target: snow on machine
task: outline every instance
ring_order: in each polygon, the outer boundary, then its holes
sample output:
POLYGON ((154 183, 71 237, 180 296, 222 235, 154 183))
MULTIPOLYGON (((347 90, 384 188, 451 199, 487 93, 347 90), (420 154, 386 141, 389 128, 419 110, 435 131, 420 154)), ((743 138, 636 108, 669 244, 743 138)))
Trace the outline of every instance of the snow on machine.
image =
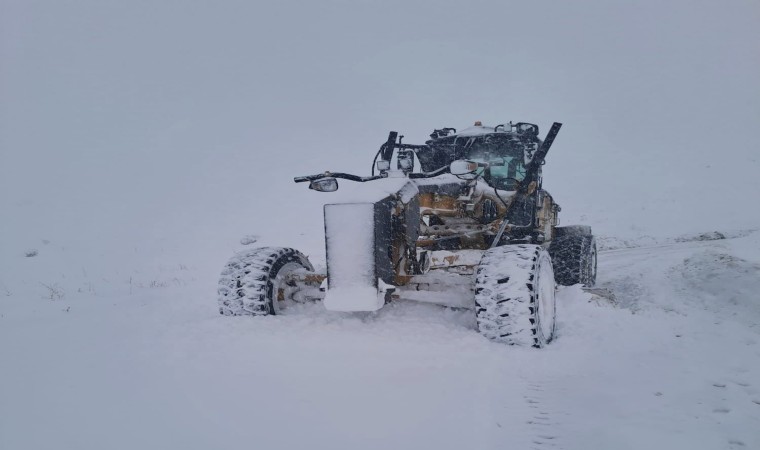
POLYGON ((589 226, 557 226, 560 207, 542 186, 541 166, 562 124, 555 122, 542 142, 537 125, 519 122, 488 127, 479 123, 459 132, 452 128, 436 129, 424 145, 403 144, 397 132, 391 132, 375 156, 370 177, 331 172, 295 178, 295 182, 308 182, 310 189, 323 192, 338 191, 338 179, 352 181, 351 189, 338 199, 327 198, 324 210, 327 273, 316 272, 306 256, 294 249, 266 247, 242 251, 233 256, 222 271, 219 288, 220 313, 226 315, 274 315, 296 302, 323 301, 325 309, 339 311, 376 311, 389 302, 399 298, 474 309, 479 331, 491 340, 511 344, 541 347, 552 340, 555 327, 555 284, 593 286, 596 276, 596 243, 589 226))

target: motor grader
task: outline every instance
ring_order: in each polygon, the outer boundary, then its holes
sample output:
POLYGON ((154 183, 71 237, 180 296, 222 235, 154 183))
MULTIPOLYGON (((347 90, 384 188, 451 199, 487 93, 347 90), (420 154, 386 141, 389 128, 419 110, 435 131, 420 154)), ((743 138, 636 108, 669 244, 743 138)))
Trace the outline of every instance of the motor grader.
POLYGON ((279 314, 295 303, 321 301, 326 309, 336 311, 377 311, 389 302, 404 299, 474 310, 478 330, 489 339, 509 344, 542 347, 554 337, 556 284, 593 286, 596 276, 596 244, 589 226, 558 226, 560 207, 542 186, 542 165, 562 125, 555 122, 541 141, 537 125, 522 122, 485 126, 478 122, 460 132, 453 128, 435 129, 426 144, 406 144, 398 133, 392 131, 376 153, 369 176, 330 172, 294 178, 295 183, 309 183, 309 189, 326 193, 324 209, 326 271, 316 271, 306 256, 294 249, 267 247, 245 250, 234 255, 222 270, 218 292, 221 315, 262 315, 279 314), (352 183, 347 196, 333 197, 340 179, 352 183))

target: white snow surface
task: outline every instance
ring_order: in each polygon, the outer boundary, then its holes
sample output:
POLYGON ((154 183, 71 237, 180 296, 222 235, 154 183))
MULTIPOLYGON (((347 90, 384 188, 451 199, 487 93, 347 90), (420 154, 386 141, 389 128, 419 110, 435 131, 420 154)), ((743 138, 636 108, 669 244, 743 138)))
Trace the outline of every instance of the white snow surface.
POLYGON ((60 267, 61 259, 86 260, 73 249, 42 245, 38 256, 4 258, 0 317, 0 449, 252 448, 286 449, 307 447, 380 449, 539 448, 544 445, 565 449, 654 448, 682 449, 759 448, 760 425, 760 265, 736 255, 735 248, 756 261, 760 254, 757 231, 741 238, 686 242, 602 251, 599 256, 599 285, 615 292, 616 305, 572 287, 559 290, 557 339, 543 350, 503 346, 489 342, 475 331, 473 312, 402 300, 375 313, 328 313, 321 304, 305 305, 278 317, 219 317, 214 296, 215 272, 180 263, 111 274, 97 266, 60 267))
POLYGON ((493 133, 494 131, 494 127, 484 126, 474 126, 463 129, 452 135, 460 136, 463 137, 478 136, 486 134, 493 133))

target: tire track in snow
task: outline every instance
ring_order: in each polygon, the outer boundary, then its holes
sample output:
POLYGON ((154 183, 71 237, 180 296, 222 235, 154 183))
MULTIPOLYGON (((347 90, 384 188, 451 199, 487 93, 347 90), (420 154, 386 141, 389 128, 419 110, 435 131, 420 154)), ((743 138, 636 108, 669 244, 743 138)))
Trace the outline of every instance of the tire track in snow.
POLYGON ((491 406, 491 415, 494 419, 496 425, 490 429, 489 440, 489 448, 507 448, 541 450, 566 448, 557 430, 561 425, 560 420, 564 413, 555 406, 552 397, 561 393, 562 388, 555 384, 551 374, 535 372, 536 365, 543 365, 545 357, 540 350, 525 348, 509 347, 497 353, 498 358, 491 367, 488 383, 491 396, 488 400, 491 406))
POLYGON ((530 412, 529 418, 526 422, 532 435, 530 448, 538 450, 550 448, 555 449, 563 449, 562 443, 557 431, 559 423, 558 416, 560 416, 547 400, 546 394, 547 390, 546 386, 552 384, 550 380, 534 380, 527 382, 527 389, 523 396, 530 412))

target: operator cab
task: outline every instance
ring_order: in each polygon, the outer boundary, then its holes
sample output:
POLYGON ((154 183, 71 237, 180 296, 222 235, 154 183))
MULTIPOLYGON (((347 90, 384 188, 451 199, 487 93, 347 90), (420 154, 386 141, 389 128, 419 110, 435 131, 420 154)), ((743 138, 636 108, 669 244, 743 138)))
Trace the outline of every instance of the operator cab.
POLYGON ((416 153, 423 171, 431 172, 449 164, 455 160, 463 159, 481 162, 496 162, 501 165, 486 168, 482 175, 485 182, 496 189, 513 191, 526 176, 525 165, 531 161, 541 142, 538 138, 538 127, 533 124, 523 123, 498 125, 494 127, 483 126, 479 121, 474 126, 458 132, 451 128, 436 130, 431 135, 432 139, 426 142, 426 148, 418 149, 416 153))

